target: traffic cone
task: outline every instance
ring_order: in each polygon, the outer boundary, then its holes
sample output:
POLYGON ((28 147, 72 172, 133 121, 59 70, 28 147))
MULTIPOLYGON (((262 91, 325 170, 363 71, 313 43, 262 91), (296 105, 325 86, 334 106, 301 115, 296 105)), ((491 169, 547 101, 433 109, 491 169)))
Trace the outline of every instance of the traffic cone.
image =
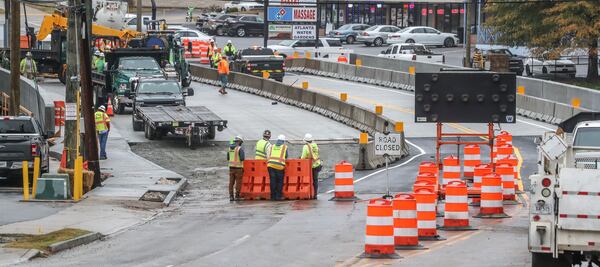
POLYGON ((67 165, 67 150, 65 149, 64 148, 61 156, 60 167, 60 168, 65 169, 66 169, 67 165))
POLYGON ((108 101, 107 112, 106 110, 107 115, 112 116, 114 116, 113 108, 111 99, 109 97, 108 101))

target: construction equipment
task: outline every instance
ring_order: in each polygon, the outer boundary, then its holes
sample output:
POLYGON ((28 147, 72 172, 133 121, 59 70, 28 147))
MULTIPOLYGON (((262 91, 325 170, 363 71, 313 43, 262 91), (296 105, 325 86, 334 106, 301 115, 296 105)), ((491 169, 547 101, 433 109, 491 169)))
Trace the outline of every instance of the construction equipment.
MULTIPOLYGON (((66 31, 67 27, 67 18, 62 15, 58 13, 53 14, 44 16, 44 18, 42 22, 39 30, 36 36, 37 40, 42 40, 46 38, 53 30, 62 30, 66 31)), ((136 31, 130 30, 129 29, 119 30, 95 24, 92 27, 92 34, 96 36, 108 36, 117 37, 125 41, 133 38, 142 36, 142 34, 136 31)))
POLYGON ((537 140, 539 150, 537 174, 530 176, 531 186, 530 224, 529 231, 529 249, 532 254, 532 266, 537 267, 582 265, 582 261, 588 261, 590 266, 594 265, 599 266, 600 245, 600 204, 600 152, 600 113, 583 112, 561 123, 557 132, 548 132, 544 134, 542 139, 537 140))

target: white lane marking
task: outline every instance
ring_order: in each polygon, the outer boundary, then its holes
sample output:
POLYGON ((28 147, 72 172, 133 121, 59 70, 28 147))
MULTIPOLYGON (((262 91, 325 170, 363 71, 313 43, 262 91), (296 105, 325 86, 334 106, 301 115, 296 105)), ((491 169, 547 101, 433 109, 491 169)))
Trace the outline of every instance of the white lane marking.
POLYGON ((517 120, 520 122, 534 126, 550 131, 555 131, 555 129, 552 129, 548 127, 534 123, 523 120, 517 120))
POLYGON ((250 238, 250 235, 246 235, 232 242, 232 244, 222 249, 209 254, 203 257, 208 257, 213 256, 219 254, 224 251, 237 246, 245 241, 250 238))
MULTIPOLYGON (((412 146, 419 150, 419 154, 415 155, 406 161, 402 163, 388 168, 389 169, 395 169, 403 166, 409 163, 414 160, 414 159, 423 155, 426 154, 425 150, 418 146, 408 140, 406 140, 407 143, 412 146)), ((380 170, 372 173, 362 177, 354 181, 354 183, 357 183, 361 181, 385 171, 385 168, 380 170)), ((326 194, 330 194, 330 193, 334 192, 334 189, 327 191, 326 194)))

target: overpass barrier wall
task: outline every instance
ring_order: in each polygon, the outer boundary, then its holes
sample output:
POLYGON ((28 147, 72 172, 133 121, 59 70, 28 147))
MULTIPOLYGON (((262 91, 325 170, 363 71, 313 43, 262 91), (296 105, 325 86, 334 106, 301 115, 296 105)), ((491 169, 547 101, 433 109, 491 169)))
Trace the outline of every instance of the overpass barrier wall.
MULTIPOLYGON (((37 118, 45 132, 54 132, 55 128, 54 123, 54 106, 53 101, 45 100, 39 89, 38 85, 31 80, 21 76, 20 81, 20 100, 21 106, 32 112, 33 116, 37 118)), ((10 71, 0 67, 0 91, 9 95, 11 94, 10 81, 10 71)))
MULTIPOLYGON (((286 59, 286 66, 294 66, 287 71, 294 71, 333 78, 365 83, 393 88, 410 91, 414 91, 414 75, 404 71, 397 71, 415 67, 415 71, 428 72, 438 72, 443 68, 449 68, 453 66, 383 58, 352 54, 350 62, 356 62, 357 58, 362 61, 362 66, 343 63, 321 61, 312 59, 286 59)), ((519 94, 517 98, 517 114, 530 118, 556 125, 566 119, 582 111, 600 111, 600 92, 590 89, 549 81, 524 77, 517 77, 517 86, 525 86, 525 94, 519 94), (571 106, 571 100, 575 98, 580 99, 580 107, 571 106)))
MULTIPOLYGON (((321 115, 367 133, 372 136, 377 132, 383 132, 387 129, 393 132, 395 121, 364 108, 344 102, 337 98, 271 80, 236 72, 230 72, 228 87, 237 90, 261 96, 317 113, 321 115)), ((361 145, 358 164, 356 165, 358 169, 372 169, 384 166, 386 160, 381 156, 375 156, 372 141, 368 144, 361 145)), ((197 82, 219 86, 221 82, 217 81, 217 70, 198 65, 191 64, 192 79, 197 82)), ((321 67, 327 68, 332 67, 319 61, 301 59, 290 63, 287 68, 296 68, 297 71, 309 69, 319 71, 321 67)), ((402 148, 403 154, 391 160, 391 163, 410 154, 402 132, 402 148)))

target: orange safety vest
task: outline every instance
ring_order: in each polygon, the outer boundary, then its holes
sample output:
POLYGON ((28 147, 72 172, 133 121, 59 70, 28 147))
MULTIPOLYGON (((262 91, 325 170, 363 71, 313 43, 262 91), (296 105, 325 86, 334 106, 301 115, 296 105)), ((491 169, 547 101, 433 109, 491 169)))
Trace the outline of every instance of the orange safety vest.
POLYGON ((229 63, 225 60, 220 60, 218 66, 218 73, 221 74, 229 74, 230 70, 229 69, 229 63))

